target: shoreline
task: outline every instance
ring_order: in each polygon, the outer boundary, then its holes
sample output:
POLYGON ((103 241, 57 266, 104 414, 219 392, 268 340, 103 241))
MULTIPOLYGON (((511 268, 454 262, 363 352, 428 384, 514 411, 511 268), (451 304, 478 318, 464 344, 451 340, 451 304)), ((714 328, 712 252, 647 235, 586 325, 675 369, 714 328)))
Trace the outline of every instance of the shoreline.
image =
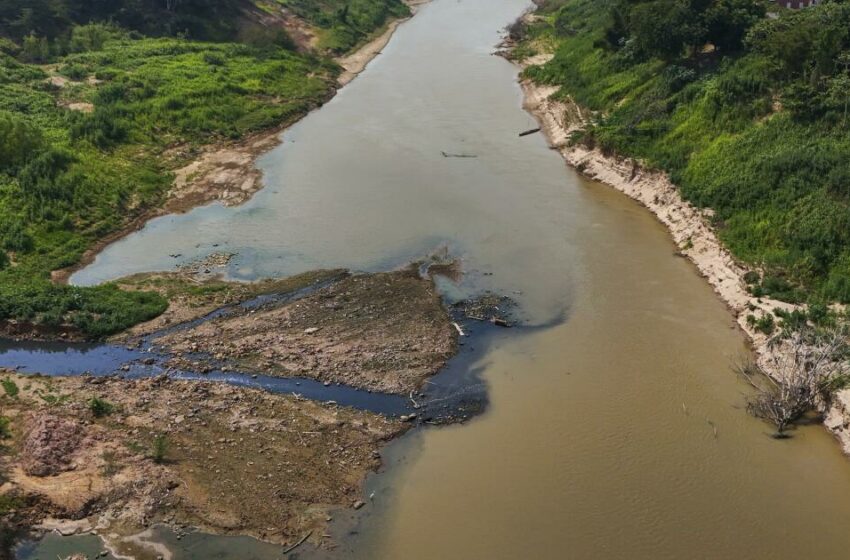
POLYGON ((344 70, 337 79, 339 86, 343 87, 352 81, 368 67, 369 63, 377 57, 390 41, 396 30, 400 25, 408 21, 417 14, 420 7, 426 4, 431 0, 405 0, 405 4, 410 8, 411 13, 408 17, 396 19, 388 23, 382 33, 367 42, 351 53, 341 57, 337 57, 336 61, 344 70))
POLYGON ((144 211, 117 230, 95 241, 74 265, 51 272, 51 280, 57 284, 68 284, 72 275, 94 262, 97 256, 108 246, 141 229, 152 219, 172 214, 181 214, 216 201, 228 207, 244 204, 264 187, 262 171, 256 167, 257 159, 281 144, 283 132, 329 102, 341 88, 347 85, 363 72, 389 42, 399 26, 416 15, 419 8, 430 0, 412 0, 407 3, 411 10, 411 16, 390 21, 382 33, 345 56, 333 58, 343 69, 325 97, 307 111, 270 129, 252 134, 236 141, 209 145, 201 149, 201 153, 187 164, 173 170, 175 178, 162 203, 144 211))
MULTIPOLYGON (((583 109, 573 102, 550 99, 561 88, 535 83, 519 76, 518 81, 523 94, 523 108, 536 119, 551 148, 557 151, 568 165, 584 176, 613 188, 647 208, 666 228, 678 248, 677 254, 689 260, 730 310, 738 327, 745 334, 756 357, 756 363, 761 370, 775 380, 782 381, 775 364, 783 359, 782 349, 769 348, 770 337, 756 330, 747 320, 749 313, 759 317, 771 314, 777 308, 792 311, 801 306, 767 298, 757 298, 748 292, 744 278, 747 269, 739 263, 722 243, 710 221, 712 213, 709 209, 700 209, 685 200, 677 187, 664 172, 645 169, 637 159, 605 154, 599 149, 569 143, 572 133, 582 130, 588 120, 583 109)), ((831 401, 823 407, 824 427, 838 440, 845 455, 850 455, 850 390, 837 391, 831 401)), ((547 54, 532 57, 524 61, 512 61, 521 71, 530 66, 545 64, 553 55, 547 54)))
MULTIPOLYGON (((15 388, 15 398, 1 397, 10 421, 9 453, 0 458, 0 465, 9 475, 2 490, 20 497, 27 504, 10 524, 21 537, 34 528, 33 539, 52 529, 65 536, 89 531, 103 538, 105 547, 131 557, 133 546, 128 537, 157 523, 181 533, 186 526, 214 535, 248 535, 265 542, 291 546, 300 537, 319 549, 330 544, 324 532, 336 512, 369 505, 362 493, 367 475, 381 468, 384 445, 424 423, 462 422, 469 416, 459 401, 458 415, 431 407, 424 388, 460 350, 450 310, 436 293, 433 279, 412 266, 392 272, 355 275, 332 270, 309 273, 281 281, 268 281, 253 288, 234 283, 232 294, 216 288, 207 295, 194 293, 195 284, 178 278, 160 288, 167 290, 184 283, 182 301, 191 314, 169 319, 168 324, 201 327, 210 320, 216 327, 237 334, 236 355, 230 356, 212 337, 195 337, 186 329, 190 348, 168 343, 168 356, 194 360, 205 352, 222 354, 221 361, 251 359, 259 348, 267 349, 255 371, 264 370, 266 359, 281 362, 296 355, 302 379, 310 379, 317 360, 329 368, 345 366, 333 376, 316 378, 330 393, 316 397, 304 392, 276 393, 256 384, 241 386, 211 378, 171 378, 166 373, 137 377, 131 371, 152 363, 153 357, 131 357, 112 374, 57 376, 31 374, 0 367, 0 375, 15 388), (342 385, 409 400, 402 414, 343 403, 333 391, 342 385), (392 369, 372 369, 369 360, 389 348, 394 352, 392 369), (169 459, 156 461, 154 443, 157 436, 168 437, 169 459), (282 295, 282 300, 239 310, 238 305, 272 294, 282 295), (365 304, 381 306, 382 313, 375 317, 360 313, 365 304), (207 307, 227 310, 229 305, 238 312, 207 317, 207 307), (107 408, 99 415, 90 408, 93 401, 101 398, 107 408), (290 484, 279 473, 298 473, 298 484, 290 484), (251 485, 240 484, 245 470, 257 480, 251 485), (282 340, 278 326, 290 329, 282 340), (304 296, 287 300, 287 294, 304 296)), ((164 276, 161 272, 151 279, 154 285, 164 276)), ((137 338, 124 343, 135 347, 137 338)))

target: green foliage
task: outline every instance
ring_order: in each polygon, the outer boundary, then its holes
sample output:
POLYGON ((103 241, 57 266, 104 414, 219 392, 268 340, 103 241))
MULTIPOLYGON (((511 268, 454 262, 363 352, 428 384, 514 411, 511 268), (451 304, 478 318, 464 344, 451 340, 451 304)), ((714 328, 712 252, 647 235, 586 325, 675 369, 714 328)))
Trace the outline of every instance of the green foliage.
POLYGON ((171 170, 187 162, 162 156, 177 147, 187 154, 210 142, 233 139, 296 119, 317 105, 332 91, 338 67, 326 58, 294 52, 292 41, 282 29, 257 25, 247 14, 256 6, 280 10, 280 3, 318 29, 327 48, 335 52, 347 51, 387 23, 388 19, 409 14, 401 0, 182 0, 173 3, 158 0, 0 0, 0 285, 0 320, 74 329, 91 338, 103 337, 160 314, 168 306, 164 298, 154 293, 124 292, 112 284, 91 288, 53 285, 49 273, 76 264, 91 245, 161 203, 173 180, 171 170), (68 110, 75 105, 94 108, 89 112, 68 110))
POLYGON ((18 116, 7 112, 0 112, 0 171, 11 172, 28 162, 32 157, 43 149, 44 141, 41 131, 30 123, 18 116))
POLYGON ((93 397, 88 404, 89 409, 95 418, 100 418, 113 413, 115 409, 113 404, 103 399, 97 397, 93 397))
MULTIPOLYGON (((91 22, 113 22, 125 28, 151 35, 173 35, 179 32, 194 38, 213 40, 226 40, 234 37, 241 4, 240 0, 182 0, 174 2, 166 2, 162 0, 115 0, 103 1, 81 0, 0 0, 0 34, 19 39, 31 34, 52 39, 65 39, 75 24, 87 24, 91 22)), ((80 38, 71 33, 71 45, 96 45, 102 36, 96 28, 86 36, 80 38)))
POLYGON ((683 55, 686 51, 691 54, 697 53, 705 43, 711 43, 713 47, 723 52, 734 52, 741 49, 746 32, 766 14, 766 4, 759 0, 614 0, 608 4, 609 20, 605 33, 606 40, 614 47, 628 44, 634 53, 643 58, 656 57, 672 61, 683 55))
POLYGON ((850 94, 850 1, 836 0, 803 10, 781 10, 776 18, 763 17, 764 4, 739 0, 675 1, 569 0, 543 6, 544 20, 530 29, 530 41, 545 40, 557 46, 554 59, 542 67, 532 67, 526 73, 536 80, 562 86, 562 93, 600 114, 581 139, 604 150, 630 156, 668 172, 685 197, 698 206, 713 208, 720 237, 738 258, 767 270, 764 280, 752 283, 752 293, 796 302, 810 297, 850 302, 850 139, 848 117, 850 94))
POLYGON ((409 8, 400 0, 267 0, 268 2, 280 4, 307 21, 325 31, 321 34, 320 46, 337 54, 349 51, 369 37, 372 33, 386 24, 390 19, 409 16, 409 8))
POLYGON ((776 325, 773 315, 769 314, 765 314, 757 318, 751 314, 747 316, 747 323, 758 331, 764 333, 762 334, 770 335, 775 331, 776 325))
POLYGON ((61 405, 70 400, 70 395, 58 395, 50 393, 42 394, 39 395, 42 399, 47 405, 52 407, 61 405))
POLYGON ((121 471, 121 465, 118 460, 118 455, 113 451, 103 451, 101 456, 103 463, 101 470, 102 476, 109 478, 121 471))
POLYGON ((6 439, 10 438, 12 434, 11 431, 11 422, 9 418, 4 416, 0 416, 0 439, 6 439))
POLYGON ((151 449, 151 457, 155 463, 159 464, 166 463, 168 451, 170 444, 170 442, 165 434, 159 434, 155 436, 151 449))
POLYGON ((0 383, 2 386, 6 395, 12 398, 16 398, 19 393, 19 389, 16 383, 12 379, 8 378, 4 378, 0 383))
POLYGON ((167 306, 165 299, 155 293, 125 292, 112 285, 84 288, 51 284, 49 272, 76 264, 91 243, 118 229, 145 210, 161 202, 170 185, 172 174, 158 154, 175 145, 203 145, 217 138, 237 138, 302 115, 328 94, 335 69, 318 61, 271 45, 261 49, 245 45, 200 43, 177 39, 131 39, 115 32, 102 44, 90 43, 85 51, 65 56, 62 68, 78 67, 109 81, 99 84, 51 90, 44 87, 44 72, 0 55, 0 287, 0 320, 14 320, 56 327, 71 325, 90 338, 103 337, 160 314, 167 306), (95 110, 90 114, 63 109, 58 99, 93 102, 95 110), (16 266, 10 266, 7 253, 12 255, 16 266))

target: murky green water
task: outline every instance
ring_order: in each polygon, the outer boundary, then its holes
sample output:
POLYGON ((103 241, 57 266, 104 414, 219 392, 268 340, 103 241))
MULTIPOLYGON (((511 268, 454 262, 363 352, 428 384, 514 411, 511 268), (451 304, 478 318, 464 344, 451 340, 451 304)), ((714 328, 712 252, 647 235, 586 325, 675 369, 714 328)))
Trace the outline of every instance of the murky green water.
MULTIPOLYGON (((522 110, 515 67, 491 55, 499 30, 527 6, 523 0, 436 0, 399 29, 392 42, 362 76, 324 107, 284 134, 284 144, 263 158, 267 187, 245 206, 229 210, 215 205, 182 216, 160 218, 138 233, 112 246, 74 282, 93 283, 147 269, 168 269, 176 264, 169 254, 183 253, 185 260, 217 250, 238 252, 229 274, 239 279, 293 273, 318 267, 351 267, 360 270, 388 269, 440 247, 462 257, 466 274, 460 290, 491 289, 516 296, 533 324, 564 317, 558 325, 526 336, 502 336, 481 360, 491 399, 489 410, 470 424, 422 430, 388 448, 389 469, 369 482, 374 498, 353 521, 355 534, 339 539, 333 558, 404 559, 789 559, 850 557, 850 464, 820 426, 798 430, 797 437, 780 443, 766 437, 767 428, 742 411, 744 388, 730 371, 730 363, 747 351, 732 318, 687 262, 673 256, 675 249, 663 228, 641 207, 604 186, 582 180, 537 135, 519 138, 517 133, 534 125, 522 110), (444 158, 440 152, 473 154, 475 158, 444 158)), ((224 559, 259 553, 244 541, 205 540, 224 559)), ((343 536, 352 529, 345 512, 335 530, 343 536)), ((174 559, 208 558, 188 550, 175 551, 174 559)))

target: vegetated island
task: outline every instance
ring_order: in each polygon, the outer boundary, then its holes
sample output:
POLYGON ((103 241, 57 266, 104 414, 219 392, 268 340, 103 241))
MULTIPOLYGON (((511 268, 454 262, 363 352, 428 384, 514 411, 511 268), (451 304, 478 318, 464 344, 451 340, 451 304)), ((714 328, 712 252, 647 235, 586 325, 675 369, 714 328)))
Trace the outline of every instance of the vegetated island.
POLYGON ((848 320, 844 305, 850 302, 850 113, 850 1, 835 0, 799 9, 787 9, 778 3, 747 0, 715 0, 680 2, 676 0, 545 0, 509 28, 503 54, 521 65, 526 108, 537 117, 551 144, 580 172, 612 186, 645 205, 667 226, 679 247, 678 255, 690 258, 732 310, 756 349, 757 364, 740 363, 740 374, 756 388, 748 403, 751 412, 774 423, 781 438, 802 417, 817 410, 850 455, 850 374, 847 365, 848 320))

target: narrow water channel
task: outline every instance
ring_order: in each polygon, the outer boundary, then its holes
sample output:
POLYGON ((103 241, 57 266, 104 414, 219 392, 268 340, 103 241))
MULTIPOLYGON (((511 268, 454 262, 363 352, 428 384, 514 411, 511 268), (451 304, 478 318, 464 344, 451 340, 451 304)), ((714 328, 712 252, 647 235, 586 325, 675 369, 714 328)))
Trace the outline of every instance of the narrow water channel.
MULTIPOLYGON (((332 557, 372 559, 484 559, 847 558, 850 553, 850 464, 821 427, 799 429, 792 440, 778 442, 766 437, 767 427, 746 416, 741 386, 729 368, 747 349, 729 314, 688 263, 678 258, 665 230, 643 208, 606 187, 579 178, 539 136, 517 137, 534 122, 523 110, 514 67, 492 54, 501 29, 527 7, 526 0, 435 0, 403 27, 369 69, 325 106, 284 134, 284 143, 261 160, 267 187, 242 208, 229 209, 213 205, 179 216, 163 217, 109 248, 72 281, 87 285, 141 271, 173 268, 178 253, 187 261, 220 249, 237 253, 228 274, 246 280, 325 267, 383 271, 442 247, 462 258, 466 275, 457 290, 468 293, 488 289, 514 296, 531 324, 554 326, 497 338, 478 360, 491 402, 486 413, 463 425, 418 431, 389 446, 387 471, 371 479, 367 493, 375 495, 350 526, 341 513, 339 546, 332 557), (476 156, 464 158, 444 157, 442 153, 476 156)), ((249 557, 246 542, 212 538, 228 558, 249 557)), ((201 558, 190 549, 175 549, 175 560, 201 558)))

